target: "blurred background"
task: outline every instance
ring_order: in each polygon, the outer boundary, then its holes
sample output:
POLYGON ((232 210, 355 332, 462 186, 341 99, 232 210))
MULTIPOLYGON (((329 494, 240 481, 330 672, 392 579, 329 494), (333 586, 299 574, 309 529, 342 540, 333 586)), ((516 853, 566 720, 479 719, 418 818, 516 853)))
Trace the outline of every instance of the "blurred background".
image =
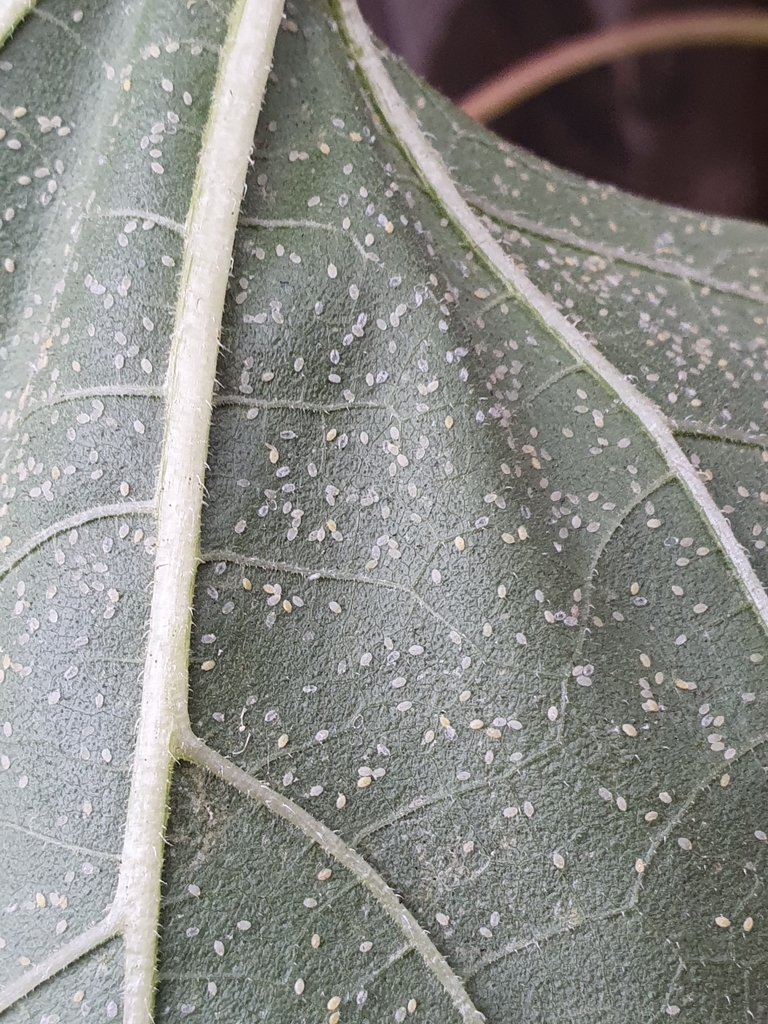
MULTIPOLYGON (((551 88, 489 125, 493 131, 560 166, 650 198, 707 212, 768 222, 768 50, 710 46, 631 58, 593 70, 551 88)), ((359 0, 362 12, 377 35, 435 88, 454 100, 516 61, 567 37, 652 15, 703 9, 768 10, 768 0, 754 3, 696 0, 359 0)))

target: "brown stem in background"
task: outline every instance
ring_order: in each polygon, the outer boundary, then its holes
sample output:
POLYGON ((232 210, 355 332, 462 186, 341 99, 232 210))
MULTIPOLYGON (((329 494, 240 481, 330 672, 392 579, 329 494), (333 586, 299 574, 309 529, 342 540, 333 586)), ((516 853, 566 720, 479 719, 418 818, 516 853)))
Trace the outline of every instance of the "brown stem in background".
POLYGON ((768 15, 754 10, 735 11, 731 9, 666 15, 644 19, 583 35, 553 45, 515 64, 471 91, 458 101, 458 107, 480 123, 488 123, 555 84, 603 64, 627 57, 657 51, 686 47, 721 46, 768 46, 768 15))

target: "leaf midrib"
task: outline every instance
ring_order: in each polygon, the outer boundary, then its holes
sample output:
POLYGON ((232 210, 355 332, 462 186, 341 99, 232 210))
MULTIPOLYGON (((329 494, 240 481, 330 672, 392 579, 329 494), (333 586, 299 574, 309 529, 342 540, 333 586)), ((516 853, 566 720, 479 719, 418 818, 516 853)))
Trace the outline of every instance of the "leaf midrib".
POLYGON ((185 243, 167 377, 165 426, 157 491, 157 543, 141 706, 118 887, 113 910, 123 921, 125 974, 124 1024, 150 1024, 154 997, 163 846, 168 809, 167 795, 180 736, 188 730, 188 669, 193 600, 199 549, 201 516, 220 331, 238 216, 252 145, 282 11, 282 0, 240 0, 231 12, 201 149, 184 232, 185 243))

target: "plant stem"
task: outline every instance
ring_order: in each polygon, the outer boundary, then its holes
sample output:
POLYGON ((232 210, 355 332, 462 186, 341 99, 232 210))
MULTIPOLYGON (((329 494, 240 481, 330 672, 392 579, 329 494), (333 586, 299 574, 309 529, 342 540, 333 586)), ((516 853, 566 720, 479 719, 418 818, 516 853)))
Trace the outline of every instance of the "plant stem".
POLYGON ((608 62, 647 53, 685 47, 722 46, 768 46, 768 15, 752 10, 710 10, 652 17, 578 36, 564 42, 560 42, 514 64, 468 93, 458 101, 458 107, 480 123, 488 123, 553 85, 608 62))

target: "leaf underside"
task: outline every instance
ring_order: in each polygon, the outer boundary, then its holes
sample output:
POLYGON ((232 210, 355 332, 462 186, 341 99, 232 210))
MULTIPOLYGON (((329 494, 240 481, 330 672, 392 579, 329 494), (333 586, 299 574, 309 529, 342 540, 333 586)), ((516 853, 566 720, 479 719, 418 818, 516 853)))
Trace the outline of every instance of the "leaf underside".
MULTIPOLYGON (((397 893, 491 1024, 768 1020, 766 859, 768 855, 766 628, 718 539, 644 427, 472 248, 413 165, 354 63, 342 26, 320 2, 289 3, 252 155, 221 329, 189 664, 191 727, 206 744, 330 829, 397 893)), ((188 206, 228 13, 214 4, 92 3, 80 12, 46 0, 22 24, 0 54, 1 201, 0 484, 0 720, 0 978, 9 983, 105 916, 117 887, 152 590, 155 489, 166 413, 163 395, 188 206)), ((385 53, 383 65, 453 175, 462 196, 545 297, 662 411, 765 585, 768 581, 767 231, 655 205, 564 173, 478 129, 385 53)), ((155 1020, 244 1021, 460 1021, 462 1012, 429 963, 425 944, 407 937, 367 881, 292 825, 202 767, 179 763, 170 792, 155 1020)), ((5 1012, 7 1022, 103 1020, 121 1016, 122 945, 119 937, 92 950, 5 1012)))

